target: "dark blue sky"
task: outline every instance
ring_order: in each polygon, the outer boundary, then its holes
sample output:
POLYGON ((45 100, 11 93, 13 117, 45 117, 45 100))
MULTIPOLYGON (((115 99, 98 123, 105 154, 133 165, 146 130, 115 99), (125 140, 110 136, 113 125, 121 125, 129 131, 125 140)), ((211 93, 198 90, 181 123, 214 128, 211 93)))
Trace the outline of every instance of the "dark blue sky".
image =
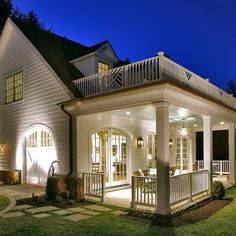
POLYGON ((18 7, 25 12, 33 10, 37 13, 41 21, 45 22, 47 28, 52 27, 54 32, 86 45, 92 45, 100 41, 108 39, 121 59, 129 58, 132 62, 154 56, 159 51, 163 51, 170 55, 172 59, 205 78, 209 78, 211 82, 224 89, 226 88, 226 82, 230 79, 236 80, 236 0, 118 0, 120 1, 108 0, 99 1, 91 0, 39 0, 35 1, 29 0, 14 0, 14 5, 18 7))

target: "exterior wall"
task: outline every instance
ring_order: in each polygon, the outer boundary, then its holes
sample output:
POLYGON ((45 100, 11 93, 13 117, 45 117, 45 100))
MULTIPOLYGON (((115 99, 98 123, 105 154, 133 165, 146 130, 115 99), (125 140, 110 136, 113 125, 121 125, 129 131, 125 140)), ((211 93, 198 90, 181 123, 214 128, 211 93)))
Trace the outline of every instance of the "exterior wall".
POLYGON ((75 66, 86 76, 97 73, 96 66, 96 62, 94 54, 93 56, 87 57, 83 59, 77 61, 73 63, 74 65, 75 66))
POLYGON ((99 50, 99 52, 91 53, 91 55, 87 55, 73 62, 74 66, 75 66, 86 76, 87 76, 98 73, 98 62, 103 62, 109 64, 109 69, 112 69, 113 67, 113 63, 118 61, 114 58, 113 57, 111 51, 111 49, 107 47, 103 48, 105 49, 99 50))
MULTIPOLYGON (((0 117, 0 131, 3 133, 7 150, 7 155, 6 155, 10 169, 22 169, 22 164, 24 160, 24 151, 22 147, 22 143, 24 132, 30 125, 38 123, 43 124, 51 128, 53 132, 54 143, 56 147, 57 157, 60 162, 64 173, 68 173, 69 163, 68 118, 66 114, 64 114, 56 104, 63 101, 70 99, 69 95, 65 91, 52 73, 31 46, 20 33, 10 23, 3 35, 2 41, 4 44, 0 45, 0 117), (19 70, 23 70, 23 100, 9 104, 4 104, 4 78, 10 74, 19 70)), ((0 169, 3 168, 0 161, 0 169)))
POLYGON ((120 118, 115 118, 111 116, 105 116, 100 119, 93 115, 88 116, 77 116, 78 128, 77 132, 78 138, 78 144, 77 142, 78 150, 78 173, 89 171, 91 166, 91 135, 97 131, 106 128, 113 128, 121 131, 127 134, 128 146, 129 147, 128 154, 128 169, 131 175, 140 168, 143 169, 147 169, 147 132, 155 132, 155 123, 150 121, 143 121, 130 119, 120 118), (136 143, 138 135, 139 136, 143 137, 145 142, 144 147, 138 149, 136 143))

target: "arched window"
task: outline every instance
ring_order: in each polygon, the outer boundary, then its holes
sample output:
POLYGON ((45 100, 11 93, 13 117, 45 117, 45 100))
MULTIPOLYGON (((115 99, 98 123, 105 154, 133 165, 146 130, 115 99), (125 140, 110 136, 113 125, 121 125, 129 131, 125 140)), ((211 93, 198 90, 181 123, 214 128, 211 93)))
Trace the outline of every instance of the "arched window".
POLYGON ((187 137, 183 136, 181 136, 176 139, 176 163, 175 161, 176 168, 183 170, 189 169, 188 168, 188 161, 189 163, 188 156, 188 141, 187 137))

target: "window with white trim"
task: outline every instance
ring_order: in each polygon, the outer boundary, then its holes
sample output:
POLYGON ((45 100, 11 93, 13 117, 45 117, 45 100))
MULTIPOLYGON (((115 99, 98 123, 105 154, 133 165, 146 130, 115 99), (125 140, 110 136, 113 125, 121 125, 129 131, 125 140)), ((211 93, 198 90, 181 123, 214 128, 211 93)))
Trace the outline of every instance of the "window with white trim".
POLYGON ((147 136, 147 167, 150 168, 156 168, 157 161, 156 154, 156 134, 154 133, 148 133, 147 136))
POLYGON ((6 104, 10 103, 23 99, 23 72, 21 71, 22 72, 18 72, 6 78, 5 79, 5 102, 6 104))
POLYGON ((109 69, 109 65, 107 63, 99 62, 98 63, 98 73, 104 73, 108 71, 109 69))
POLYGON ((183 170, 184 170, 188 169, 188 141, 187 137, 183 137, 178 137, 176 140, 176 168, 183 170))

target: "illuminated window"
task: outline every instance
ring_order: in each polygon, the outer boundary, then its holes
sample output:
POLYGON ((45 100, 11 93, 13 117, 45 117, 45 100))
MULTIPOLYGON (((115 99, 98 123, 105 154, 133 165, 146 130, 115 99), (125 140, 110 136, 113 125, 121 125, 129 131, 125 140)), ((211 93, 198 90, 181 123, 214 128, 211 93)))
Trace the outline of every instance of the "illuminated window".
POLYGON ((178 168, 182 170, 184 170, 188 169, 188 142, 186 137, 180 137, 176 139, 176 168, 178 168))
POLYGON ((41 147, 52 146, 52 135, 49 133, 45 131, 41 131, 41 147))
POLYGON ((105 63, 99 62, 98 63, 98 73, 104 73, 108 71, 109 69, 109 65, 105 63))
POLYGON ((23 98, 23 73, 21 72, 19 72, 10 76, 5 79, 5 102, 6 104, 9 103, 20 100, 23 98))
POLYGON ((37 131, 36 131, 31 134, 29 136, 27 140, 27 146, 30 147, 37 147, 37 131))
POLYGON ((148 133, 147 136, 147 167, 150 168, 156 168, 157 161, 156 154, 156 137, 155 133, 148 133))

